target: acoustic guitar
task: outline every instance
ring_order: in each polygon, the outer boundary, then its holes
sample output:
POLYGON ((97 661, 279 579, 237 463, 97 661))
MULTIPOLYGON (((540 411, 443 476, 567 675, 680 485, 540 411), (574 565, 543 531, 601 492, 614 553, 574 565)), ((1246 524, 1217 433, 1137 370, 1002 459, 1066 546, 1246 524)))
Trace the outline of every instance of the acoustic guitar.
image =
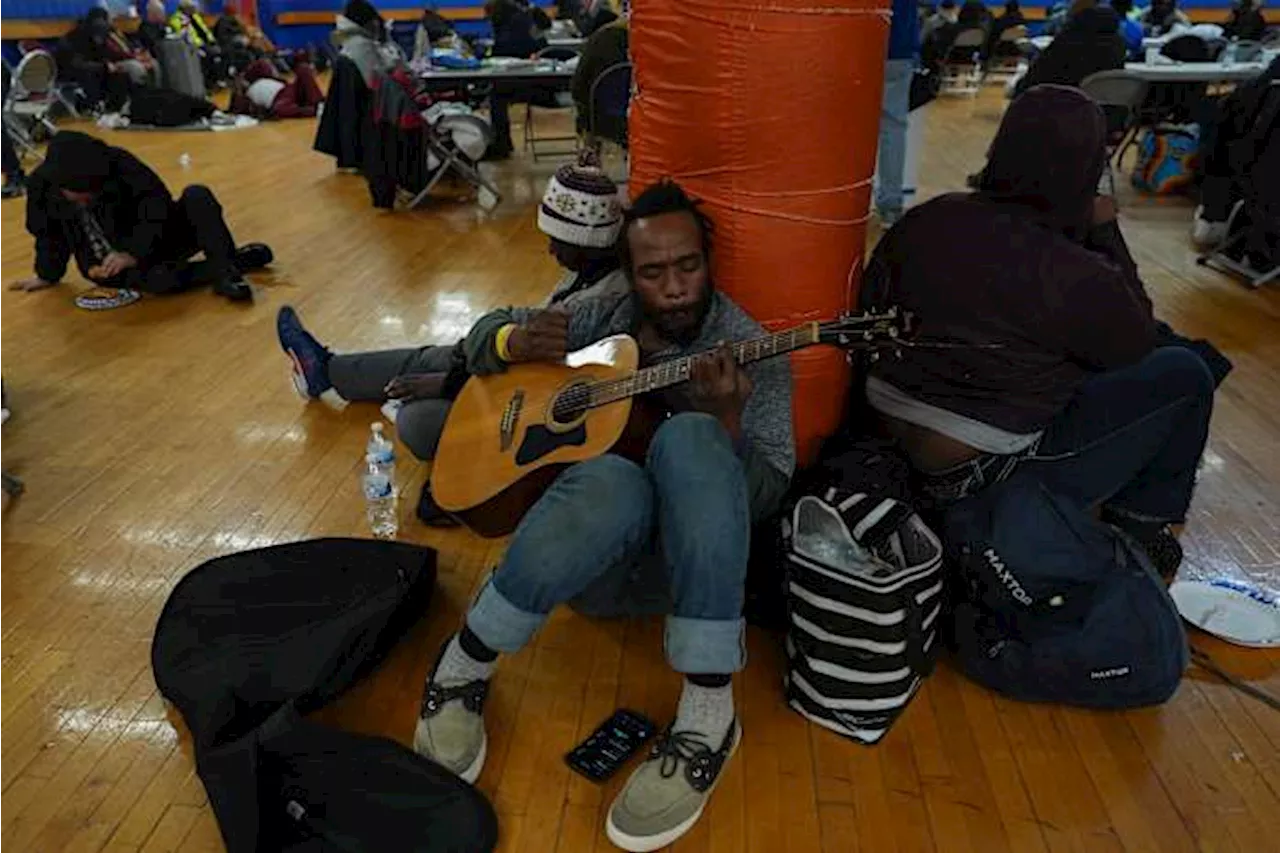
MULTIPOLYGON (((565 467, 628 446, 641 449, 660 420, 648 406, 633 406, 633 398, 676 387, 690 378, 694 355, 676 358, 639 369, 639 346, 629 335, 615 335, 567 355, 563 364, 529 363, 513 365, 503 373, 469 378, 452 405, 439 442, 431 477, 432 493, 437 504, 483 537, 508 535, 527 510, 565 467)), ((731 345, 738 364, 747 364, 817 344, 829 344, 849 350, 902 347, 909 332, 910 316, 891 308, 885 312, 846 316, 830 322, 814 322, 731 345)))

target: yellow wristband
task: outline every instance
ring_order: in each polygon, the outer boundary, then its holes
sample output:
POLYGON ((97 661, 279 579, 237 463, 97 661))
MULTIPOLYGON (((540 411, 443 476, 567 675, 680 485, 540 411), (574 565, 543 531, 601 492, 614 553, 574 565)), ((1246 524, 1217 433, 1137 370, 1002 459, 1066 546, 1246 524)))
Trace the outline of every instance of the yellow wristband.
POLYGON ((511 357, 508 346, 510 337, 513 331, 517 328, 517 324, 513 323, 508 323, 499 329, 495 338, 495 352, 502 361, 507 362, 511 362, 511 357))

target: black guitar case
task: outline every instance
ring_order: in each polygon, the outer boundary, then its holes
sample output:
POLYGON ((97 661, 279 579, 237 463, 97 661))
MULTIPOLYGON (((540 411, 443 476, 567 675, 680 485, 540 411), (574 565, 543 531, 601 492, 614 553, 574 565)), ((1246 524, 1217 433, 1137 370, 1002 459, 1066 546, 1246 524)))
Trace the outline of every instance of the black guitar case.
POLYGON ((388 739, 343 732, 303 719, 370 672, 426 610, 436 576, 435 553, 429 549, 389 542, 327 538, 277 546, 214 559, 192 570, 174 589, 161 614, 152 644, 152 665, 159 689, 181 712, 192 733, 196 763, 229 853, 399 851, 422 853, 467 853, 492 850, 497 838, 496 818, 483 795, 444 769, 388 739))

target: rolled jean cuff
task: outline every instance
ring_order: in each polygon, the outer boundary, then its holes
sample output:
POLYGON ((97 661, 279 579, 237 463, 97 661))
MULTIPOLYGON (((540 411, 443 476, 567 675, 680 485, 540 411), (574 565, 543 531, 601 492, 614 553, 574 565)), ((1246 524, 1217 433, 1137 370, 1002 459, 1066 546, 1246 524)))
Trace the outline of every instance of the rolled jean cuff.
POLYGON ((728 674, 740 671, 745 666, 745 622, 742 618, 723 620, 667 616, 664 642, 667 659, 673 669, 681 674, 728 674))
POLYGON ((508 601, 496 588, 491 578, 483 588, 466 616, 466 623, 485 645, 498 652, 510 654, 520 651, 529 641, 547 618, 547 614, 537 614, 523 611, 508 601))

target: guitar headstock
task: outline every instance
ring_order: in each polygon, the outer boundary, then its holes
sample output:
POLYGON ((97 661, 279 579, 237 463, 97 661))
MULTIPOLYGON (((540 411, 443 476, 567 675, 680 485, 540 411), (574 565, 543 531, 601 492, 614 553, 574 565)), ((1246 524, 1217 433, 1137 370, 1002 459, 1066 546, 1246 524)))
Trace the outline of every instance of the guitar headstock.
POLYGON ((836 346, 848 350, 863 350, 896 349, 914 333, 913 315, 894 306, 885 310, 843 315, 835 320, 820 323, 818 327, 818 338, 820 342, 836 346))

